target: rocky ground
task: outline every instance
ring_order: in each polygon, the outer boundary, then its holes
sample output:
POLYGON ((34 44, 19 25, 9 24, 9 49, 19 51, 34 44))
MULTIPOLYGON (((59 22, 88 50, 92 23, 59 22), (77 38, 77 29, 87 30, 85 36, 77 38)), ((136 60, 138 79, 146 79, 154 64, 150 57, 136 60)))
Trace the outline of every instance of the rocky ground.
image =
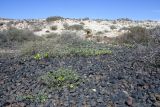
POLYGON ((160 65, 156 63, 159 59, 156 56, 160 54, 159 48, 152 48, 152 50, 148 48, 145 49, 139 46, 135 46, 134 48, 124 47, 116 47, 112 48, 113 54, 109 55, 105 55, 86 57, 77 57, 53 58, 38 60, 38 61, 32 58, 25 59, 23 58, 10 58, 0 58, 0 106, 3 107, 160 107, 160 65), (80 83, 80 85, 74 89, 69 89, 65 88, 52 91, 39 81, 38 82, 38 77, 45 73, 49 71, 54 70, 61 67, 70 67, 77 71, 84 81, 80 83), (27 95, 38 96, 37 99, 33 99, 28 96, 28 97, 23 98, 27 95))
MULTIPOLYGON (((14 27, 18 29, 28 29, 35 34, 46 34, 64 31, 72 32, 76 32, 76 34, 70 32, 68 37, 66 32, 62 39, 62 42, 48 43, 48 39, 58 40, 54 34, 50 35, 51 37, 44 36, 44 42, 42 47, 40 43, 43 41, 33 41, 29 39, 36 37, 32 33, 24 31, 11 29, 0 33, 0 103, 0 107, 160 107, 160 35, 160 26, 154 29, 146 30, 160 24, 156 21, 140 21, 138 22, 124 19, 118 20, 91 20, 65 19, 48 22, 45 20, 20 20, 22 21, 1 19, 0 24, 1 28, 0 31, 14 27), (26 57, 20 54, 22 42, 36 43, 38 44, 32 46, 36 48, 33 51, 31 43, 31 51, 40 52, 42 51, 46 55, 45 49, 54 53, 54 49, 57 43, 59 53, 63 52, 63 49, 82 49, 80 48, 75 48, 71 47, 73 42, 70 34, 81 36, 84 32, 88 37, 84 39, 95 39, 95 36, 99 37, 104 36, 107 41, 105 43, 101 48, 104 50, 110 50, 112 54, 101 54, 105 51, 95 51, 99 54, 87 56, 82 56, 85 54, 92 53, 93 48, 98 49, 100 44, 96 42, 103 42, 104 38, 100 41, 98 37, 95 44, 89 44, 85 43, 86 47, 82 50, 75 50, 75 52, 82 52, 82 55, 65 56, 61 57, 46 56, 45 58, 39 58, 39 53, 35 53, 34 57, 30 54, 26 57), (50 71, 55 71, 60 68, 70 68, 76 71, 80 77, 81 80, 77 86, 71 88, 63 87, 55 89, 50 88, 40 80, 40 77, 50 71), (129 26, 136 26, 139 25, 142 27, 136 27, 131 29, 131 33, 128 33, 121 38, 113 39, 106 37, 112 37, 124 33, 123 30, 127 31, 125 27, 129 28, 129 26), (72 26, 72 25, 76 25, 76 30, 66 30, 72 26), (68 23, 69 25, 67 29, 64 29, 64 23, 68 23), (77 29, 77 24, 79 29, 79 25, 83 25, 83 29, 78 30, 77 29), (56 30, 50 29, 50 26, 57 26, 56 30), (129 44, 124 42, 124 40, 130 42, 129 44), (63 48, 64 44, 69 48, 63 48), (32 28, 37 26, 41 28, 36 28, 32 29, 32 28), (91 29, 86 32, 84 31, 87 29, 91 29), (87 51, 90 47, 92 50, 87 51), (66 43, 68 39, 68 43, 66 43)), ((77 45, 81 45, 78 39, 73 40, 77 41, 77 45)))

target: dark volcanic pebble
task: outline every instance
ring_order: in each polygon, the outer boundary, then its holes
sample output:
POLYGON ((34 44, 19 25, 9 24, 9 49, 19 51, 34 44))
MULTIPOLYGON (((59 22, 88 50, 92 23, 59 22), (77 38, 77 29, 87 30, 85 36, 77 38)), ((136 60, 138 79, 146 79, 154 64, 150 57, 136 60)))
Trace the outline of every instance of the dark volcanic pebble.
MULTIPOLYGON (((71 106, 80 107, 160 107, 160 69, 157 61, 151 61, 151 54, 148 50, 146 53, 140 53, 135 50, 137 49, 116 48, 118 49, 113 49, 113 54, 109 55, 105 55, 88 57, 73 57, 57 58, 43 59, 39 61, 34 60, 29 58, 25 61, 20 58, 13 58, 11 59, 1 58, 0 61, 0 107, 10 106, 27 107, 73 107, 71 106), (38 79, 39 77, 49 71, 55 70, 61 67, 70 67, 76 70, 78 73, 84 80, 76 89, 67 89, 53 90, 49 89, 46 85, 42 84, 38 79), (33 96, 37 96, 39 92, 47 93, 47 99, 43 102, 41 102, 36 99, 32 99, 32 95, 33 96), (31 97, 31 98, 25 99, 22 97, 27 95, 31 97)), ((157 55, 156 53, 156 58, 158 58, 157 55)))

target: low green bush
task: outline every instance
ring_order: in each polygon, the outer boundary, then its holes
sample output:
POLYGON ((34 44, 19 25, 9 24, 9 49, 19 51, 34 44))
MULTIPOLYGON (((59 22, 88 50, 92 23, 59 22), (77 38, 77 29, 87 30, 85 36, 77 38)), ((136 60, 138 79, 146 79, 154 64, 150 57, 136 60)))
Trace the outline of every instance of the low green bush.
POLYGON ((51 33, 43 36, 46 38, 49 39, 54 39, 60 36, 58 33, 51 33))
POLYGON ((115 30, 113 29, 117 29, 115 25, 111 25, 110 28, 110 29, 115 30))
POLYGON ((73 25, 63 25, 66 30, 83 30, 84 29, 83 25, 79 24, 75 24, 73 25))
POLYGON ((104 32, 100 31, 99 31, 95 33, 97 34, 95 35, 100 35, 104 34, 104 32))
POLYGON ((49 22, 60 20, 65 19, 63 17, 59 16, 53 16, 46 18, 46 21, 49 22))
POLYGON ((50 29, 53 30, 57 30, 59 28, 55 25, 53 26, 51 26, 50 29))
POLYGON ((35 32, 42 31, 42 28, 36 26, 34 27, 33 28, 34 33, 35 32))
POLYGON ((43 103, 48 99, 48 95, 45 93, 39 93, 35 95, 27 94, 29 95, 26 95, 18 96, 18 99, 21 100, 28 100, 32 102, 43 103))
POLYGON ((80 81, 80 77, 76 71, 70 69, 62 68, 57 69, 59 70, 49 72, 41 76, 40 79, 41 82, 46 85, 50 88, 61 88, 63 87, 74 88, 78 85, 80 81))

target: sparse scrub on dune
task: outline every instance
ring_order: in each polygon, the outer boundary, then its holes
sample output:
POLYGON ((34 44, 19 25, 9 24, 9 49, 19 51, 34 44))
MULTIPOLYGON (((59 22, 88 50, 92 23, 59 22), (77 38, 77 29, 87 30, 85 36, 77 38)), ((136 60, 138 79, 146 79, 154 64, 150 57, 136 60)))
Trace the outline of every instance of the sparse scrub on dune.
POLYGON ((153 41, 151 41, 155 44, 159 44, 160 46, 160 26, 156 26, 155 28, 151 29, 150 30, 150 34, 153 39, 153 41))
POLYGON ((119 31, 126 30, 130 29, 126 27, 121 27, 123 28, 119 29, 119 31))
POLYGON ((52 33, 50 34, 44 35, 44 37, 46 37, 48 39, 53 39, 59 36, 61 36, 57 33, 52 33))
POLYGON ((42 31, 42 28, 35 26, 33 29, 33 31, 38 32, 38 31, 42 31))
POLYGON ((75 32, 66 31, 62 32, 62 33, 57 40, 58 43, 63 44, 77 45, 81 43, 82 41, 82 40, 75 32))
POLYGON ((148 43, 148 42, 150 39, 150 35, 149 30, 148 30, 145 28, 138 26, 134 27, 132 27, 128 29, 129 31, 129 32, 122 35, 116 38, 116 41, 122 43, 142 43, 143 44, 148 43))
POLYGON ((101 31, 100 31, 99 31, 95 34, 97 35, 101 35, 105 33, 101 31))
POLYGON ((80 39, 77 35, 76 37, 76 33, 66 32, 65 32, 60 35, 54 38, 55 39, 44 40, 46 41, 32 42, 24 45, 22 49, 22 55, 26 55, 33 56, 33 57, 38 54, 37 53, 41 56, 45 55, 46 51, 48 55, 48 56, 55 57, 75 56, 92 56, 106 54, 111 54, 112 52, 111 50, 104 48, 98 47, 98 45, 95 45, 97 44, 93 42, 80 39))
POLYGON ((45 20, 48 22, 50 22, 60 20, 65 19, 63 17, 59 16, 52 16, 50 17, 49 17, 45 20))
POLYGON ((134 21, 132 19, 126 18, 121 18, 117 19, 117 21, 134 21))
POLYGON ((64 23, 63 25, 64 29, 68 29, 69 25, 68 23, 64 23))
POLYGON ((24 44, 24 46, 22 46, 22 53, 25 54, 32 55, 38 53, 42 54, 48 52, 49 52, 50 55, 55 56, 58 54, 61 55, 61 54, 65 54, 67 51, 66 49, 69 44, 72 45, 72 44, 76 44, 79 40, 79 38, 74 34, 76 33, 65 32, 60 35, 56 35, 52 34, 46 35, 53 38, 51 40, 49 37, 49 39, 42 41, 32 42, 24 44))
POLYGON ((100 23, 104 20, 102 19, 96 19, 94 20, 98 23, 100 23))
POLYGON ((103 37, 101 36, 95 36, 95 40, 98 42, 102 42, 103 41, 103 37))
POLYGON ((110 28, 110 29, 115 30, 113 29, 117 29, 115 25, 111 25, 110 28))
POLYGON ((84 29, 83 25, 79 24, 68 25, 66 24, 64 25, 63 25, 66 30, 83 30, 84 29))
POLYGON ((117 24, 117 21, 113 21, 113 24, 117 24))
POLYGON ((12 27, 10 26, 14 24, 14 21, 9 21, 9 23, 8 21, 6 25, 9 27, 12 27))
POLYGON ((88 18, 90 17, 86 17, 81 19, 84 21, 91 20, 88 18))
POLYGON ((104 30, 105 34, 106 33, 110 32, 108 30, 104 30))
POLYGON ((81 25, 85 25, 85 23, 84 22, 80 22, 81 25))
POLYGON ((42 38, 35 36, 31 31, 25 30, 20 30, 15 28, 11 28, 11 29, 0 32, 0 43, 2 44, 16 42, 21 42, 30 41, 41 40, 42 38))

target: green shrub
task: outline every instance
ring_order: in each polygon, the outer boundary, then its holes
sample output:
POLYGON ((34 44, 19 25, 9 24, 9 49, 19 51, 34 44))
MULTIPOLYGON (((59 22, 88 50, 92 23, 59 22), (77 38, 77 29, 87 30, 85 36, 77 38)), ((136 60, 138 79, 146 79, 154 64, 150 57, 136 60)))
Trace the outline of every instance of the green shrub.
POLYGON ((32 57, 36 60, 39 60, 43 58, 49 58, 49 53, 47 51, 46 53, 40 54, 41 53, 37 53, 32 57))
POLYGON ((113 24, 117 24, 117 21, 113 21, 113 24))
POLYGON ((111 25, 110 28, 110 29, 115 30, 113 29, 117 29, 115 25, 111 25))
POLYGON ((99 31, 95 34, 97 35, 101 35, 105 33, 101 31, 100 31, 99 31))
POLYGON ((41 59, 41 55, 38 53, 34 55, 34 59, 39 60, 41 59))
POLYGON ((123 43, 122 46, 124 46, 128 48, 132 48, 136 46, 132 44, 123 43))
POLYGON ((58 33, 51 33, 43 36, 46 37, 48 39, 54 39, 60 36, 58 33))
POLYGON ((45 20, 48 22, 60 20, 65 19, 63 17, 59 16, 53 16, 49 17, 45 20))
POLYGON ((6 23, 7 27, 11 27, 11 25, 12 25, 16 22, 12 21, 10 21, 6 23))
POLYGON ((42 28, 35 26, 33 29, 33 31, 38 32, 38 31, 42 31, 42 28))
POLYGON ((57 30, 59 28, 55 25, 53 26, 51 26, 50 29, 53 30, 57 30))
POLYGON ((48 99, 48 97, 46 93, 39 93, 35 95, 28 94, 28 95, 19 96, 20 99, 23 100, 28 100, 32 102, 43 103, 48 99))
POLYGON ((63 25, 64 29, 66 29, 67 30, 69 26, 69 24, 68 23, 64 23, 63 25))
POLYGON ((91 20, 88 18, 90 17, 86 17, 81 19, 84 21, 91 20))
MULTIPOLYGON (((64 29, 65 28, 67 30, 83 30, 83 28, 84 30, 83 25, 79 24, 73 24, 75 25, 72 25, 68 26, 70 25, 65 25, 64 29)), ((63 24, 63 26, 64 26, 64 25, 63 24)))
POLYGON ((81 25, 85 25, 85 23, 84 22, 80 22, 81 25))
POLYGON ((65 31, 61 33, 61 35, 57 38, 57 42, 62 44, 66 44, 77 45, 82 42, 82 40, 75 32, 65 31))
POLYGON ((70 69, 62 68, 57 69, 59 70, 48 72, 48 73, 41 76, 40 79, 42 82, 42 83, 46 84, 49 88, 59 88, 64 87, 73 88, 77 86, 79 84, 80 80, 80 76, 74 71, 70 69))
POLYGON ((119 31, 125 30, 129 30, 130 29, 126 27, 122 27, 119 31))

